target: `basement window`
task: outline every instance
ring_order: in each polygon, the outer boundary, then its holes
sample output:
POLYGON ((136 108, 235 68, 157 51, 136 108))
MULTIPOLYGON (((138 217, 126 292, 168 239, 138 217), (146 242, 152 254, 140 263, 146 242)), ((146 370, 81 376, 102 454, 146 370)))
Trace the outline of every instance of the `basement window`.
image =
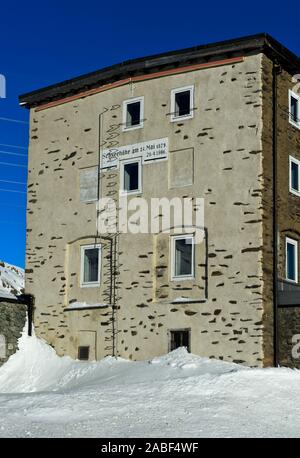
POLYGON ((289 122, 295 126, 295 127, 300 128, 300 96, 297 94, 291 91, 289 91, 289 122))
POLYGON ((101 249, 101 245, 88 245, 81 247, 81 287, 94 287, 100 285, 100 269, 101 249))
POLYGON ((300 188, 299 175, 299 171, 300 161, 296 159, 291 156, 289 156, 289 188, 290 192, 297 195, 298 196, 300 196, 300 188))
POLYGON ((81 360, 89 360, 89 346, 79 346, 78 349, 78 359, 81 360))
POLYGON ((131 130, 144 127, 143 126, 144 97, 141 97, 133 99, 127 100, 123 102, 123 130, 131 130))
POLYGON ((120 173, 121 193, 126 194, 140 193, 141 191, 142 169, 141 158, 125 161, 120 162, 120 173))
POLYGON ((195 247, 193 235, 185 235, 181 236, 172 236, 172 249, 171 253, 172 259, 172 271, 171 276, 172 280, 182 279, 190 279, 194 278, 194 251, 195 247))
POLYGON ((189 353, 191 351, 190 344, 190 329, 181 329, 179 330, 171 330, 170 333, 170 351, 172 351, 176 349, 181 347, 185 347, 189 353))
POLYGON ((292 282, 298 283, 298 242, 293 239, 289 238, 286 238, 286 279, 292 282))
POLYGON ((193 93, 194 89, 193 85, 188 87, 179 88, 171 91, 171 121, 174 121, 188 119, 193 117, 193 93))

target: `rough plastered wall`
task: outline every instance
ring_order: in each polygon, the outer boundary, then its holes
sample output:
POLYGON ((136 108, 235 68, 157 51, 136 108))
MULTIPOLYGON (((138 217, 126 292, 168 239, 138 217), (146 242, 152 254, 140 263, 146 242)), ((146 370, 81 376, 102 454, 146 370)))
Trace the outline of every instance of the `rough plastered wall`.
MULTIPOLYGON (((293 89, 296 85, 292 75, 283 68, 278 77, 277 91, 278 95, 277 145, 277 176, 278 190, 277 194, 278 228, 278 278, 285 280, 285 238, 290 237, 300 242, 300 198, 289 191, 289 154, 300 161, 300 130, 289 123, 289 89, 293 89)), ((271 365, 273 361, 273 308, 272 275, 273 270, 272 247, 273 234, 272 225, 272 191, 273 187, 272 172, 272 75, 273 62, 264 55, 263 62, 263 85, 264 89, 263 116, 264 121, 263 138, 265 187, 264 192, 264 229, 265 235, 264 239, 265 299, 265 315, 264 319, 265 331, 265 365, 271 365)), ((298 333, 299 310, 295 307, 283 307, 278 310, 279 364, 296 366, 300 364, 293 359, 291 353, 293 335, 298 333)))
POLYGON ((262 134, 263 150, 263 192, 262 196, 263 212, 263 244, 262 248, 263 258, 263 286, 264 308, 263 322, 264 326, 264 366, 272 366, 274 362, 274 340, 273 291, 273 282, 272 278, 273 272, 273 169, 272 165, 273 151, 273 127, 272 123, 273 117, 272 93, 273 89, 273 78, 272 73, 273 63, 263 54, 262 63, 263 104, 263 130, 262 134))
MULTIPOLYGON (((59 353, 77 357, 77 346, 89 344, 93 347, 92 358, 99 358, 112 353, 112 307, 106 304, 109 278, 109 254, 104 241, 106 253, 102 260, 103 280, 100 288, 79 288, 79 255, 80 245, 103 240, 96 237, 96 204, 81 203, 79 197, 79 173, 81 169, 98 165, 99 137, 102 148, 122 146, 167 137, 169 141, 169 160, 143 166, 142 197, 176 197, 187 198, 204 197, 206 237, 203 244, 196 246, 196 270, 194 279, 179 282, 170 280, 170 237, 165 234, 120 234, 117 239, 115 328, 117 353, 126 358, 143 359, 166 353, 169 349, 169 331, 175 329, 189 329, 191 333, 191 351, 197 354, 257 366, 263 365, 262 324, 263 305, 262 256, 262 110, 261 55, 246 56, 243 62, 130 84, 91 96, 40 111, 31 110, 28 188, 26 283, 26 292, 34 294, 36 306, 34 320, 37 334, 47 339, 59 353), (170 90, 194 84, 194 118, 186 121, 170 122, 170 90), (144 95, 144 128, 122 132, 122 104, 124 100, 144 95), (69 302, 77 300, 93 303, 101 302, 108 306, 98 310, 63 311, 69 302), (187 160, 192 168, 187 182, 176 180, 187 160), (176 301, 183 296, 188 299, 187 304, 176 301), (99 135, 99 116, 101 112, 101 131, 99 135)), ((101 196, 111 196, 117 199, 119 191, 119 170, 113 170, 101 173, 101 196)))
POLYGON ((18 347, 18 341, 24 328, 26 320, 26 312, 27 306, 20 304, 8 303, 2 302, 0 305, 0 366, 13 354, 15 353, 18 347))

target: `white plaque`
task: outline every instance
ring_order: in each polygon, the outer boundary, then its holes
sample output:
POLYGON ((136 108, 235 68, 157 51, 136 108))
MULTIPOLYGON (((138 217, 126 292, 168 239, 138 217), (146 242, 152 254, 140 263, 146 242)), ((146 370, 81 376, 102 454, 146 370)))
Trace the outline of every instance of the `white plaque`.
POLYGON ((168 159, 168 138, 161 138, 140 143, 129 145, 123 146, 116 148, 106 149, 102 151, 102 169, 111 168, 118 168, 120 160, 125 160, 129 159, 142 157, 142 162, 145 164, 158 160, 164 160, 168 159))

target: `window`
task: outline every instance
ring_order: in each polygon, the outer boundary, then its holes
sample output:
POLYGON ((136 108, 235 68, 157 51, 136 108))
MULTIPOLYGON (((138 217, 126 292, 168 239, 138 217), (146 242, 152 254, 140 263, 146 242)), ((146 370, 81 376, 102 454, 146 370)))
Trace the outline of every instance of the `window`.
POLYGON ((175 89, 171 91, 171 121, 175 121, 179 120, 188 119, 193 117, 193 90, 194 90, 193 86, 175 89))
POLYGON ((100 261, 101 245, 89 245, 87 246, 81 246, 81 287, 91 287, 100 285, 100 261))
POLYGON ((298 282, 298 242, 292 239, 288 238, 286 238, 286 279, 293 282, 298 282))
POLYGON ((98 167, 91 167, 84 169, 80 170, 80 202, 92 202, 98 200, 98 167))
POLYGON ((185 235, 183 236, 174 236, 172 239, 172 279, 188 279, 194 277, 194 237, 191 235, 187 236, 185 235))
POLYGON ((123 102, 123 130, 132 130, 138 128, 142 128, 144 120, 143 118, 144 106, 144 97, 138 97, 140 98, 131 99, 123 102))
POLYGON ((291 91, 289 91, 289 122, 295 126, 299 128, 300 128, 300 106, 299 104, 300 96, 295 93, 291 91))
POLYGON ((141 184, 142 176, 141 178, 142 169, 141 158, 125 161, 120 162, 120 166, 121 168, 120 172, 121 192, 126 194, 131 193, 141 193, 141 184))
POLYGON ((300 161, 299 161, 291 156, 289 156, 289 188, 290 192, 299 196, 300 196, 299 170, 300 162, 300 161))
POLYGON ((186 347, 187 351, 189 352, 191 351, 190 346, 190 330, 188 329, 184 329, 182 330, 171 330, 170 333, 170 351, 172 351, 180 347, 186 347))
POLYGON ((89 360, 89 346, 79 346, 78 349, 78 359, 81 360, 89 360))

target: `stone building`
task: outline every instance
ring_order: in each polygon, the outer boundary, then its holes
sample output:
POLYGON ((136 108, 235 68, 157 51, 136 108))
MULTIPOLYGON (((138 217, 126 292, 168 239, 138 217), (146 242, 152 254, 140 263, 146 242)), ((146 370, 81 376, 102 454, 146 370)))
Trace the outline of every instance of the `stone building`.
MULTIPOLYGON (((138 360, 163 354, 183 344, 193 353, 259 367, 277 364, 298 365, 300 360, 292 349, 300 327, 298 260, 298 240, 300 236, 300 186, 299 175, 300 153, 300 94, 294 74, 300 73, 299 58, 267 34, 251 36, 128 61, 20 96, 20 104, 30 110, 30 131, 27 220, 26 292, 35 296, 34 322, 36 333, 54 346, 58 354, 92 360, 112 355, 138 360), (201 243, 195 243, 196 225, 178 236, 173 219, 168 231, 144 232, 106 231, 99 224, 99 218, 105 210, 107 223, 122 208, 121 195, 133 209, 137 202, 177 198, 182 202, 190 202, 195 215, 199 209, 196 198, 204 198, 204 220, 201 243), (113 205, 102 205, 108 197, 113 205)), ((164 215, 160 211, 156 216, 160 223, 164 215)))

